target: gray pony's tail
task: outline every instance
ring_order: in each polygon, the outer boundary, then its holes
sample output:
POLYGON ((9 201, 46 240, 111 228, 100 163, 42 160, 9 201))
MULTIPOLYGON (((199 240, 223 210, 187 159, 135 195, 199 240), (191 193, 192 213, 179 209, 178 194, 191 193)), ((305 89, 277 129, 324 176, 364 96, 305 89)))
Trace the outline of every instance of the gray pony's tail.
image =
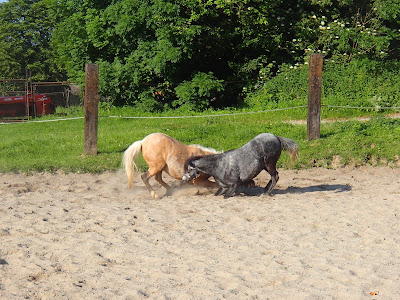
POLYGON ((291 164, 293 164, 295 160, 298 156, 298 144, 294 141, 288 138, 281 137, 277 136, 280 141, 282 145, 284 150, 290 155, 291 159, 291 164))

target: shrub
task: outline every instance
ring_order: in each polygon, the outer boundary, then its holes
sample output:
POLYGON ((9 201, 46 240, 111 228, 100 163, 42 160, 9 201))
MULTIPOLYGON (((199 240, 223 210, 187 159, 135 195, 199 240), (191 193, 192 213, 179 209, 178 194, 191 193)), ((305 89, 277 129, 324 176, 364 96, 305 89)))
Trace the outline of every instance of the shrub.
POLYGON ((224 89, 222 82, 222 80, 218 80, 211 72, 209 73, 198 72, 198 73, 194 75, 192 81, 185 81, 175 88, 175 91, 178 99, 172 102, 172 107, 178 107, 180 106, 184 109, 188 110, 199 111, 204 110, 210 107, 210 102, 215 100, 220 94, 224 89))
MULTIPOLYGON (((394 107, 400 106, 400 87, 398 83, 400 80, 400 62, 394 61, 388 61, 386 62, 363 59, 364 60, 354 60, 345 64, 341 64, 326 60, 323 69, 322 100, 322 104, 329 105, 338 105, 368 107, 374 106, 378 109, 383 106, 394 107)), ((245 100, 245 104, 252 109, 259 109, 273 106, 280 107, 295 105, 303 105, 307 103, 308 93, 308 68, 306 64, 295 68, 286 68, 279 74, 263 83, 261 88, 253 92, 249 92, 245 100)))

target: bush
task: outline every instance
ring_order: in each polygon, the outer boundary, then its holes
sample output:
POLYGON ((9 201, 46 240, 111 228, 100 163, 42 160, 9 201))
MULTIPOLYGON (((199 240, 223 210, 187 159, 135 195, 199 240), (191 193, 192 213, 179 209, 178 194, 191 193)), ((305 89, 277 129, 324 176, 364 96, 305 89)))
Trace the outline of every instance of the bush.
POLYGON ((218 80, 212 73, 206 73, 198 72, 191 81, 185 81, 174 89, 178 99, 172 102, 172 106, 177 107, 181 106, 184 110, 200 111, 204 110, 210 107, 210 102, 215 100, 220 94, 224 89, 222 82, 222 80, 218 80))
MULTIPOLYGON (((400 101, 400 62, 394 61, 383 62, 364 59, 365 60, 354 60, 346 64, 341 64, 334 62, 328 60, 324 62, 323 72, 322 97, 322 104, 329 105, 371 107, 375 107, 379 110, 380 107, 400 107, 400 101)), ((285 68, 281 73, 267 81, 262 83, 262 87, 254 92, 248 93, 244 103, 251 109, 258 109, 276 107, 286 107, 296 105, 303 105, 307 104, 308 92, 308 69, 307 65, 303 65, 295 68, 285 68)))
POLYGON ((251 109, 267 109, 290 106, 293 105, 303 105, 307 103, 308 83, 308 69, 305 64, 304 66, 293 68, 283 66, 282 71, 275 76, 268 80, 260 83, 261 88, 247 95, 244 101, 251 109))
POLYGON ((400 79, 400 72, 399 74, 400 63, 395 61, 384 62, 365 60, 355 60, 345 65, 332 63, 325 64, 323 74, 323 103, 329 105, 343 105, 367 107, 372 106, 379 108, 385 106, 391 107, 396 106, 400 106, 400 87, 398 83, 400 79))

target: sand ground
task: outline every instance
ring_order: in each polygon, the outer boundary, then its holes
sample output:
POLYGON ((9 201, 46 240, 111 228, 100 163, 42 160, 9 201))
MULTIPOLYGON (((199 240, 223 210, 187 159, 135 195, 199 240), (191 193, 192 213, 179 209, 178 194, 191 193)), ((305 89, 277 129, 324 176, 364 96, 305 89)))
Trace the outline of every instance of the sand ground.
MULTIPOLYGON (((172 193, 158 200, 151 199, 140 178, 136 179, 134 189, 127 190, 125 176, 120 172, 95 175, 89 174, 37 173, 29 175, 13 174, 0 174, 0 299, 400 299, 400 169, 362 167, 342 169, 280 170, 280 181, 271 196, 262 195, 262 188, 243 189, 240 195, 227 199, 215 197, 206 189, 180 188, 176 181, 169 180, 173 185, 172 193)), ((268 179, 264 173, 256 179, 256 185, 265 186, 268 179)), ((152 181, 162 195, 165 191, 152 181)))

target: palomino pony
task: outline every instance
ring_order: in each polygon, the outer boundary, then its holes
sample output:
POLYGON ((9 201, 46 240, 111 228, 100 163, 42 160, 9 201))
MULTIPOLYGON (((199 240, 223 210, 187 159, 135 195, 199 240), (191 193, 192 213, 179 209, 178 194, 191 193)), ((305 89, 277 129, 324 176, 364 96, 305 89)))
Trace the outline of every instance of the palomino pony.
POLYGON ((269 195, 279 179, 278 173, 276 170, 276 164, 283 149, 291 155, 292 164, 297 156, 298 146, 293 140, 287 138, 279 137, 269 133, 262 133, 241 147, 235 150, 231 150, 224 153, 207 156, 190 157, 185 164, 185 173, 182 179, 184 181, 188 181, 198 176, 200 172, 213 176, 215 180, 220 186, 215 196, 225 194, 224 198, 231 197, 236 191, 239 185, 247 184, 264 169, 272 176, 267 185, 264 189, 264 193, 269 195))
MULTIPOLYGON (((163 181, 162 176, 163 171, 176 179, 181 180, 184 173, 184 163, 191 155, 200 156, 219 153, 214 149, 205 147, 198 145, 186 145, 179 141, 163 133, 152 133, 144 138, 143 140, 137 141, 130 145, 124 153, 122 162, 128 178, 128 188, 132 188, 134 172, 137 167, 135 162, 141 151, 145 161, 149 167, 148 171, 140 175, 143 181, 153 198, 160 198, 149 183, 149 179, 154 176, 157 181, 168 190, 169 185, 163 181)), ((193 183, 209 187, 217 187, 215 183, 208 180, 209 175, 201 174, 193 183)))

